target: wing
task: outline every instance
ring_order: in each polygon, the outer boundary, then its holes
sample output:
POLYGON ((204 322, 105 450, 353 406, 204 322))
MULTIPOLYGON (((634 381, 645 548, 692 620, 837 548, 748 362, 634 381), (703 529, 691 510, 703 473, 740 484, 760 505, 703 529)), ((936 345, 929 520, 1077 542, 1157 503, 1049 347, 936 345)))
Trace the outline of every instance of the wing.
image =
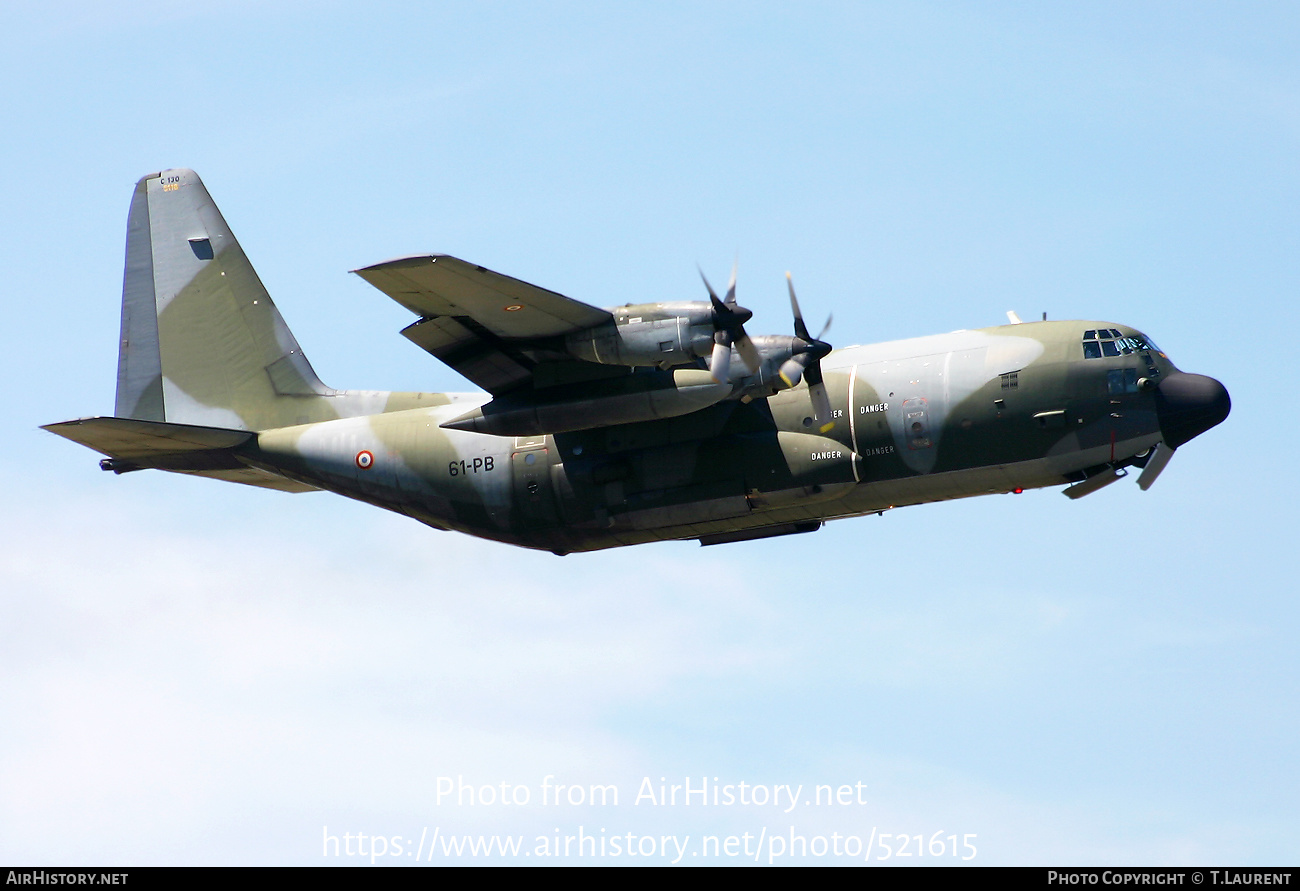
POLYGON ((421 255, 401 258, 355 270, 359 276, 422 318, 402 331, 407 338, 495 396, 529 384, 534 386, 627 374, 629 369, 619 366, 600 366, 566 356, 559 341, 565 335, 613 321, 609 312, 447 255, 421 255))

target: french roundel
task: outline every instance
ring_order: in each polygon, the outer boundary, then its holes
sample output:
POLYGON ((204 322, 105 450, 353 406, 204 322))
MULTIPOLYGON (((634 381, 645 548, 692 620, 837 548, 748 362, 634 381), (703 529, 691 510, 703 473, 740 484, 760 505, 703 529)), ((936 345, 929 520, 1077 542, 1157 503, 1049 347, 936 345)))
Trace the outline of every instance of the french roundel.
POLYGON ((373 453, 368 450, 362 450, 356 454, 355 460, 356 466, 362 470, 366 470, 372 467, 374 462, 374 458, 373 453))

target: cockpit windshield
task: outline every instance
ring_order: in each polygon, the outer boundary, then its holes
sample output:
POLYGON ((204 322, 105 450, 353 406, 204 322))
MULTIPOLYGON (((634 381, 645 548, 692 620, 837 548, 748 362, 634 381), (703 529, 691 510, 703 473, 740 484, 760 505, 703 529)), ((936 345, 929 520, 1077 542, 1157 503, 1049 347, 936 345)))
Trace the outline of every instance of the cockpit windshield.
POLYGON ((1163 356, 1154 343, 1141 334, 1123 335, 1118 329, 1091 329, 1084 332, 1082 342, 1084 356, 1088 359, 1127 355, 1139 352, 1156 352, 1163 356))

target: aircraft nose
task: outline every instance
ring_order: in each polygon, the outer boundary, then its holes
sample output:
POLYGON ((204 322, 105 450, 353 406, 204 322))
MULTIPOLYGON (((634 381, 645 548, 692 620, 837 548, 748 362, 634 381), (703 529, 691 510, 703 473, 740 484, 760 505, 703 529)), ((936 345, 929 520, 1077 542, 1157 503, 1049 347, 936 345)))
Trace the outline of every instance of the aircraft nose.
POLYGON ((1156 392, 1156 400, 1159 423, 1166 444, 1175 449, 1224 420, 1230 412, 1231 402, 1226 388, 1216 379, 1204 375, 1176 372, 1161 380, 1156 392))

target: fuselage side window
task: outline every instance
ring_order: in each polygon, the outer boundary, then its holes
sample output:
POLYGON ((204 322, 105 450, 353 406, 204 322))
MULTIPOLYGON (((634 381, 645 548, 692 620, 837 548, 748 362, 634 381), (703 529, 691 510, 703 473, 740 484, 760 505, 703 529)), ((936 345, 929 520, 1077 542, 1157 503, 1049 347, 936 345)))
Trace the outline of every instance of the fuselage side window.
POLYGON ((1115 369, 1107 372, 1107 384, 1108 394, 1112 396, 1138 393, 1138 382, 1137 369, 1133 368, 1125 369, 1115 369))

